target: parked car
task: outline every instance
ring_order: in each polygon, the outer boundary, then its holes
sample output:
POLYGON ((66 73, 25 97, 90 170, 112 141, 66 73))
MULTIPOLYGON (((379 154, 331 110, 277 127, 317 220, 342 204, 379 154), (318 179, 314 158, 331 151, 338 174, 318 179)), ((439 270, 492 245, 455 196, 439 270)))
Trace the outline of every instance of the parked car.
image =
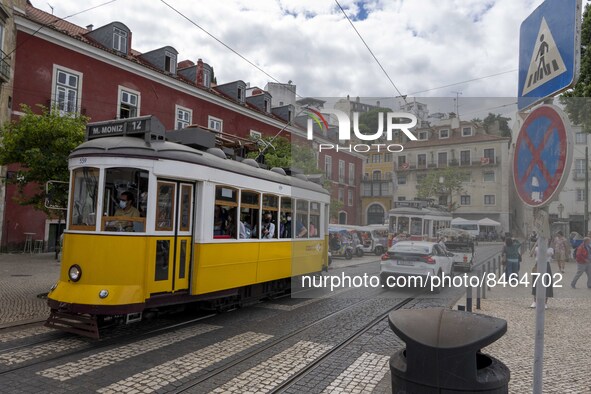
MULTIPOLYGON (((452 253, 445 250, 442 246, 435 242, 417 241, 400 241, 395 244, 383 255, 381 260, 380 275, 381 285, 387 286, 387 277, 408 276, 437 276, 442 277, 443 273, 452 276, 453 272, 453 266, 452 253)), ((435 288, 434 291, 439 292, 440 288, 435 288)))

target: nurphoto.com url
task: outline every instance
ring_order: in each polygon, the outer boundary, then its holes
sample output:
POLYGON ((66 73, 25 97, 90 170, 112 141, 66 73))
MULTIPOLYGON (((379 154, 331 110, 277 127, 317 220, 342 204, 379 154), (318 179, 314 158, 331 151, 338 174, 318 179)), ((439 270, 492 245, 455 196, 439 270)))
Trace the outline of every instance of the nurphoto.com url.
POLYGON ((561 283, 563 278, 561 273, 550 274, 526 273, 520 276, 516 274, 506 276, 504 272, 499 278, 493 273, 485 273, 480 276, 466 274, 452 276, 443 272, 442 276, 426 275, 410 275, 384 276, 385 284, 381 281, 379 276, 373 276, 366 273, 362 275, 349 275, 342 273, 338 275, 312 276, 304 274, 301 278, 301 287, 306 288, 324 288, 333 291, 344 288, 388 288, 429 287, 431 291, 444 287, 455 287, 459 288, 472 287, 478 287, 485 285, 490 288, 498 286, 507 287, 516 287, 520 286, 531 287, 536 287, 539 280, 543 286, 562 287, 561 283))

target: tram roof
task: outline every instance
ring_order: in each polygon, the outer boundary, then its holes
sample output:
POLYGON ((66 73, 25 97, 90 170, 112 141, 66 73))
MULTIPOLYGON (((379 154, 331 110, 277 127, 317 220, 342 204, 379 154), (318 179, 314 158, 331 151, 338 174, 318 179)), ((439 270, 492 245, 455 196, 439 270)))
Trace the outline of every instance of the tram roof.
POLYGON ((389 209, 388 214, 390 215, 405 214, 414 214, 422 216, 428 215, 435 216, 449 217, 451 220, 451 213, 445 210, 432 207, 415 208, 411 207, 401 207, 397 208, 389 209))
POLYGON ((155 160, 162 159, 202 165, 244 175, 314 191, 325 194, 329 194, 327 190, 313 182, 297 178, 293 176, 283 175, 266 169, 258 168, 234 160, 221 158, 207 152, 199 150, 177 143, 161 140, 157 140, 146 143, 143 139, 132 137, 118 137, 113 137, 92 139, 81 144, 71 152, 70 158, 85 156, 101 156, 150 159, 155 160))

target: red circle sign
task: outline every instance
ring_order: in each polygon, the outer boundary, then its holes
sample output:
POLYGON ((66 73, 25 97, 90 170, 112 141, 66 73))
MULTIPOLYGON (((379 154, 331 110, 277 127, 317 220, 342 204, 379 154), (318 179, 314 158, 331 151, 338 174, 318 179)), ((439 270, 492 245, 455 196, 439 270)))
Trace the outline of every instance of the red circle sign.
POLYGON ((515 187, 520 198, 526 205, 533 207, 540 207, 549 203, 562 188, 570 169, 572 144, 571 143, 571 133, 567 131, 568 119, 560 109, 552 105, 543 105, 533 110, 528 116, 520 130, 515 146, 513 162, 513 175, 515 187))

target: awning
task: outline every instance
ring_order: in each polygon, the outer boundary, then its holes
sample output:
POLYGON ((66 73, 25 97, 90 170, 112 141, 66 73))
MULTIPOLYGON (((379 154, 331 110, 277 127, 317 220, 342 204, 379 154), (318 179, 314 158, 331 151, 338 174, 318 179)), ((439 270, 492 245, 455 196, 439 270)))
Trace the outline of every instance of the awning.
POLYGON ((486 218, 479 220, 478 223, 480 226, 498 226, 502 225, 500 223, 489 218, 486 218))

